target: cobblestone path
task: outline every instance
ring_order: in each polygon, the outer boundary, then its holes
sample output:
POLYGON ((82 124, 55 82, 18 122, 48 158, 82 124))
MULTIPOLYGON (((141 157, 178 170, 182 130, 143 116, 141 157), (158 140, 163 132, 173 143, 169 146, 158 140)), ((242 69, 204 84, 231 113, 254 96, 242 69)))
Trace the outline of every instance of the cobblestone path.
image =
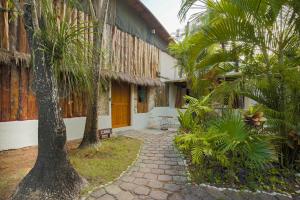
POLYGON ((146 130, 141 132, 133 131, 129 131, 122 133, 128 136, 138 138, 144 140, 144 144, 141 150, 139 158, 132 168, 127 172, 118 180, 111 184, 103 188, 97 190, 90 194, 88 198, 90 200, 172 200, 252 200, 280 200, 291 199, 284 196, 273 196, 265 194, 257 194, 246 192, 237 192, 228 190, 222 191, 209 187, 205 187, 195 186, 188 184, 184 162, 178 153, 172 142, 175 133, 146 130))

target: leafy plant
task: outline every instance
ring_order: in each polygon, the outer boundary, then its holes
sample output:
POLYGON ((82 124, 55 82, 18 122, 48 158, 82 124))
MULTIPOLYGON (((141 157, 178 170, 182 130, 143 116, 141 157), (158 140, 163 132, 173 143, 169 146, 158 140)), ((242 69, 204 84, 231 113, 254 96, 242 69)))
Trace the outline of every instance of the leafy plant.
POLYGON ((297 0, 254 0, 248 1, 226 0, 207 0, 201 1, 206 9, 201 9, 197 6, 200 1, 196 0, 183 0, 179 15, 183 20, 190 9, 198 9, 193 17, 199 20, 197 31, 187 35, 182 42, 170 45, 170 50, 179 61, 180 66, 186 74, 195 96, 201 98, 214 90, 214 95, 210 96, 225 108, 229 105, 225 105, 224 98, 228 98, 231 102, 237 95, 248 97, 259 103, 262 107, 262 111, 267 119, 266 126, 270 132, 275 133, 282 138, 281 147, 277 149, 278 159, 283 167, 295 167, 296 160, 299 160, 300 114, 299 110, 300 74, 299 66, 300 56, 300 42, 299 25, 300 19, 299 4, 297 0))
POLYGON ((243 113, 244 120, 246 123, 247 124, 253 127, 262 127, 266 120, 265 116, 264 118, 264 114, 261 110, 261 106, 250 106, 247 111, 243 113))
POLYGON ((246 168, 252 168, 256 169, 264 167, 272 161, 274 157, 274 147, 271 142, 273 137, 269 135, 260 135, 247 127, 240 113, 236 112, 227 112, 223 116, 212 121, 206 131, 195 131, 190 134, 177 136, 175 141, 179 148, 180 149, 186 152, 190 152, 193 163, 200 164, 210 160, 218 161, 221 166, 226 167, 240 166, 246 168))
POLYGON ((196 122, 195 122, 193 117, 191 113, 187 111, 182 111, 178 110, 178 116, 179 114, 178 119, 180 124, 180 128, 182 132, 187 133, 191 132, 193 130, 198 126, 196 122))

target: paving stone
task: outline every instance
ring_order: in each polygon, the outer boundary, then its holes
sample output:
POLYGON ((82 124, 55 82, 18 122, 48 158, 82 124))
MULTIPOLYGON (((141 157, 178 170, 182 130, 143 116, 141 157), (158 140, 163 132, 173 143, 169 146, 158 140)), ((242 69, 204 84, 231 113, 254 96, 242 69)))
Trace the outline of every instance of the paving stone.
POLYGON ((187 181, 187 178, 184 176, 173 176, 173 180, 177 182, 182 182, 180 183, 185 182, 187 181))
POLYGON ((165 188, 166 190, 174 192, 179 190, 181 187, 179 185, 175 184, 165 184, 164 186, 164 190, 165 188))
POLYGON ((162 164, 164 165, 159 165, 158 168, 161 169, 171 169, 171 166, 170 165, 162 164))
POLYGON ((271 195, 263 193, 258 193, 255 195, 256 199, 267 200, 278 200, 276 197, 276 196, 271 195))
POLYGON ((97 198, 102 196, 107 193, 105 191, 102 187, 101 189, 99 189, 91 193, 91 196, 97 198))
POLYGON ((172 180, 172 176, 166 175, 158 175, 158 180, 163 181, 171 181, 172 180))
POLYGON ((133 172, 131 175, 131 176, 140 178, 144 176, 144 173, 140 172, 133 172))
POLYGON ((166 200, 168 196, 168 194, 164 192, 156 190, 152 190, 154 191, 151 191, 150 196, 151 197, 157 200, 166 200))
POLYGON ((138 185, 148 185, 146 184, 150 181, 144 178, 137 178, 132 182, 138 185))
POLYGON ((182 194, 178 193, 175 193, 171 194, 168 198, 168 200, 184 200, 184 196, 183 198, 182 194))
POLYGON ((137 187, 137 185, 136 184, 124 182, 125 183, 120 184, 119 187, 124 190, 128 191, 131 190, 129 191, 135 190, 133 189, 137 187))
POLYGON ((157 174, 161 174, 162 176, 165 172, 165 170, 161 169, 151 169, 151 172, 157 174))
POLYGON ((222 192, 230 199, 239 200, 244 200, 244 198, 241 194, 240 192, 233 191, 229 190, 226 190, 222 192))
POLYGON ((144 176, 144 178, 152 180, 156 180, 158 176, 155 174, 150 173, 146 173, 144 176))
POLYGON ((139 171, 142 172, 147 173, 151 172, 152 169, 148 168, 143 167, 145 168, 140 168, 139 171))
POLYGON ((176 170, 170 170, 166 169, 165 172, 165 174, 170 175, 179 175, 179 172, 176 170))
POLYGON ((142 186, 137 186, 139 187, 135 188, 134 193, 140 195, 148 195, 150 191, 150 189, 146 187, 142 186))
POLYGON ((151 188, 159 189, 163 188, 163 183, 159 181, 154 180, 150 180, 152 181, 149 181, 148 186, 151 188))
POLYGON ((133 200, 134 198, 134 196, 129 192, 121 191, 123 192, 118 193, 116 196, 117 199, 120 200, 133 200))
POLYGON ((126 182, 133 182, 135 178, 133 177, 128 176, 124 176, 120 179, 126 182))
POLYGON ((224 193, 218 190, 213 188, 208 187, 204 189, 213 197, 217 199, 223 200, 228 199, 224 193))
POLYGON ((158 168, 158 164, 145 164, 146 169, 147 168, 154 169, 158 168))
POLYGON ((105 188, 107 192, 108 193, 114 195, 119 193, 120 191, 121 193, 121 189, 116 185, 110 185, 105 188))
POLYGON ((116 199, 112 196, 108 194, 105 194, 105 195, 97 199, 98 200, 114 200, 116 199))

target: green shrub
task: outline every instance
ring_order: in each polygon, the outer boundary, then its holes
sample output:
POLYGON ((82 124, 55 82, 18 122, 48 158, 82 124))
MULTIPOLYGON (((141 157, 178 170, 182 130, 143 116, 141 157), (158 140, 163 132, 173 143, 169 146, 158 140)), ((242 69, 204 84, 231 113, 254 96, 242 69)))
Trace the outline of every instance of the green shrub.
POLYGON ((274 159, 274 147, 271 141, 273 137, 269 135, 263 135, 257 134, 256 130, 249 129, 249 128, 245 123, 240 113, 236 112, 229 112, 220 117, 210 122, 208 128, 204 131, 200 129, 194 130, 191 134, 181 135, 176 137, 175 141, 179 148, 181 150, 190 155, 194 164, 200 164, 210 160, 211 161, 215 161, 224 167, 231 167, 239 166, 245 168, 259 169, 264 167, 274 159))

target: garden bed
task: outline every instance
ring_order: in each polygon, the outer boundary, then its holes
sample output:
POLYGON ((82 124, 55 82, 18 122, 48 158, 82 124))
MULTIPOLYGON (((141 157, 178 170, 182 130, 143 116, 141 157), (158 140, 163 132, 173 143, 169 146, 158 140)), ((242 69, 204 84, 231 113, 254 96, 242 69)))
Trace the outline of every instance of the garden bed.
MULTIPOLYGON (((103 141, 101 145, 98 148, 94 147, 93 148, 77 149, 78 145, 80 144, 80 140, 72 141, 67 144, 70 160, 75 168, 89 183, 88 187, 83 190, 84 192, 98 185, 101 185, 111 181, 118 177, 135 159, 142 143, 140 140, 124 137, 115 137, 103 141)), ((37 154, 37 147, 28 147, 20 149, 4 151, 0 152, 0 200, 6 200, 13 192, 19 182, 30 170, 34 165, 37 154)))
POLYGON ((191 161, 191 155, 181 152, 183 153, 187 163, 187 169, 188 169, 191 182, 198 185, 203 184, 217 187, 218 188, 228 188, 240 190, 246 190, 254 192, 259 191, 263 191, 269 193, 278 193, 290 196, 299 196, 300 184, 300 177, 296 176, 297 171, 286 169, 282 169, 275 163, 267 168, 263 170, 258 171, 252 171, 248 169, 239 168, 233 169, 224 168, 217 163, 212 161, 207 161, 202 164, 193 164, 191 161))

